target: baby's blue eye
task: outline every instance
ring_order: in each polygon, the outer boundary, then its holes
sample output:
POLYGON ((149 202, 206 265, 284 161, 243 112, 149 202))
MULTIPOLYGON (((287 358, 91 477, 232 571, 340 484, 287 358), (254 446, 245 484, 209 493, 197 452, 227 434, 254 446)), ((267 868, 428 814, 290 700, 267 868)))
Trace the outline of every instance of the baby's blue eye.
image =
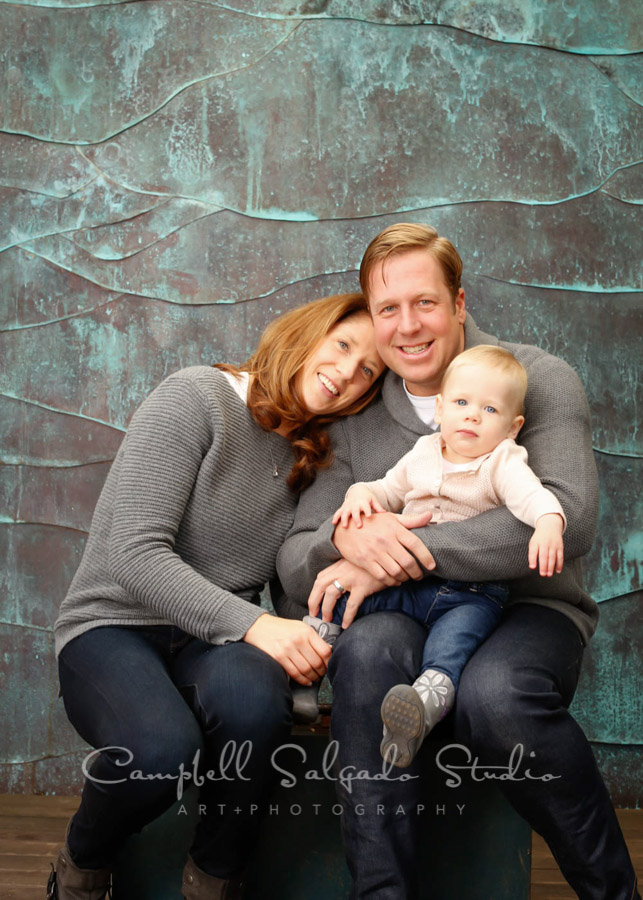
POLYGON ((497 411, 495 408, 489 405, 485 407, 485 411, 486 411, 490 413, 496 413, 497 411))
POLYGON ((456 402, 457 405, 461 406, 465 406, 467 405, 466 400, 462 399, 458 399, 456 402))

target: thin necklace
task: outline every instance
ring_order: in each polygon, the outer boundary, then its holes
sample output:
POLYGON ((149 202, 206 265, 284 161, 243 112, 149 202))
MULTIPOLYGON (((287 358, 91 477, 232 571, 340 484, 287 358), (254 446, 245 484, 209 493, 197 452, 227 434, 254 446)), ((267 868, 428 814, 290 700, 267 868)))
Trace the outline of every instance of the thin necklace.
POLYGON ((284 459, 288 449, 289 443, 287 443, 285 448, 278 460, 276 462, 272 450, 270 438, 268 433, 266 433, 266 438, 271 459, 272 463, 272 474, 275 479, 279 476, 279 465, 281 465, 284 459))

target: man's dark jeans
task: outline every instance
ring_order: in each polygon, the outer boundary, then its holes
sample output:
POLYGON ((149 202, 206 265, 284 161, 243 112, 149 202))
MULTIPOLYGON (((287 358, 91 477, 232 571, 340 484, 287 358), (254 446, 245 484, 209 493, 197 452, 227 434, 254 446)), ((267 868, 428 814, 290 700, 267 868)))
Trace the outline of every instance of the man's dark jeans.
MULTIPOLYGON (((504 781, 500 786, 515 809, 546 840, 567 879, 582 900, 630 900, 637 895, 633 868, 609 797, 584 734, 567 710, 576 688, 583 650, 578 630, 562 613, 539 606, 523 604, 507 608, 498 627, 474 654, 464 670, 454 711, 436 731, 452 719, 454 742, 463 744, 485 765, 507 766, 515 745, 522 744, 532 772, 560 776, 552 781, 504 781)), ((353 765, 374 774, 383 770, 379 749, 382 727, 379 709, 383 697, 394 684, 412 682, 420 665, 426 629, 401 613, 376 613, 355 621, 337 640, 329 667, 333 688, 332 737, 339 742, 338 767, 353 765)), ((417 815, 395 815, 399 805, 415 810, 418 781, 354 781, 352 795, 340 788, 344 845, 354 884, 353 898, 376 900, 409 900, 416 896, 417 815)), ((417 757, 407 773, 421 775, 417 757)))
POLYGON ((210 874, 225 878, 243 868, 256 837, 261 815, 276 776, 270 760, 273 749, 289 739, 292 701, 287 677, 282 667, 261 650, 242 642, 213 647, 170 626, 103 627, 90 630, 64 646, 59 661, 61 691, 69 719, 83 739, 97 749, 108 748, 93 760, 79 810, 73 818, 68 838, 72 858, 80 868, 108 867, 127 838, 168 809, 177 798, 177 777, 181 766, 191 773, 196 753, 200 751, 199 774, 212 770, 220 773, 224 748, 237 742, 242 777, 232 777, 234 764, 227 769, 228 780, 206 780, 198 798, 207 808, 199 823, 191 853, 196 865, 210 874), (136 769, 156 779, 142 780, 129 777, 136 769), (241 748, 244 741, 251 741, 248 759, 241 748))

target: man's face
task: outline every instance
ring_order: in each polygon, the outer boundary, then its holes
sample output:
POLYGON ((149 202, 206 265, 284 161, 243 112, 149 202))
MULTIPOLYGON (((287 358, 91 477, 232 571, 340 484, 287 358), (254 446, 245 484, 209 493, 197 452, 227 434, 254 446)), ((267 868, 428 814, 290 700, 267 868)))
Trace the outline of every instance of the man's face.
POLYGON ((458 292, 454 305, 451 293, 446 285, 440 263, 427 250, 417 249, 395 256, 374 268, 369 284, 369 304, 374 324, 377 349, 385 364, 403 378, 410 393, 421 396, 430 396, 439 393, 443 374, 452 359, 464 349, 465 296, 462 288, 458 292))

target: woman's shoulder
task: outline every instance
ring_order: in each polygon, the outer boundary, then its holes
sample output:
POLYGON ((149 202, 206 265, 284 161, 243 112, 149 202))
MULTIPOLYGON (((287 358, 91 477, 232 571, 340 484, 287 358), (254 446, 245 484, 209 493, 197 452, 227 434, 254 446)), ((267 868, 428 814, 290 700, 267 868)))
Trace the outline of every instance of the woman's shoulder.
POLYGON ((152 414, 159 409, 165 417, 175 410, 178 417, 192 417, 198 414, 206 420, 219 422, 235 414, 243 416, 247 413, 245 404, 240 401, 224 372, 207 365, 186 367, 169 375, 155 387, 138 409, 133 418, 140 418, 142 414, 152 414))
POLYGON ((222 384, 226 382, 225 376, 222 370, 206 365, 195 365, 178 370, 166 377, 165 381, 181 380, 191 382, 197 385, 211 385, 222 384))
POLYGON ((159 387, 166 385, 189 385, 195 390, 201 393, 210 401, 220 398, 227 400, 234 397, 234 391, 225 372, 212 366, 196 365, 181 369, 166 377, 159 387))

